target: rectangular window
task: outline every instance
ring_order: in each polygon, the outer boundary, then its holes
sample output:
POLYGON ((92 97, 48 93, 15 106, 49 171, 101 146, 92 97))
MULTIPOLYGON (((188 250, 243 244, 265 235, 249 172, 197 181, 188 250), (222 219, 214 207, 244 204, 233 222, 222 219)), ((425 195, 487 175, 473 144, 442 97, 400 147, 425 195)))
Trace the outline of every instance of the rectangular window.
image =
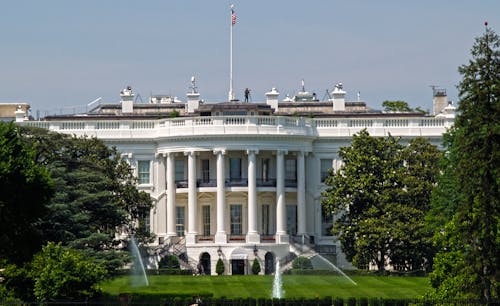
POLYGON ((286 205, 287 217, 287 232, 291 235, 296 235, 297 233, 297 206, 295 205, 286 205))
POLYGON ((270 233, 269 220, 270 222, 270 205, 265 204, 263 205, 262 206, 262 234, 267 235, 271 234, 270 233))
POLYGON ((241 180, 242 176, 241 167, 241 158, 230 158, 230 180, 241 180))
POLYGON ((185 220, 185 208, 182 206, 176 206, 176 228, 177 236, 181 237, 184 236, 185 220))
POLYGON ((320 168, 321 182, 325 182, 325 181, 329 174, 329 172, 332 167, 332 160, 330 159, 321 159, 320 162, 320 168))
POLYGON ((287 159, 285 162, 285 179, 288 180, 296 181, 297 179, 296 163, 296 159, 287 159))
POLYGON ((203 235, 206 236, 210 236, 211 233, 210 228, 210 206, 208 205, 204 205, 203 207, 202 205, 203 231, 203 235))
POLYGON ((209 159, 203 159, 201 160, 202 172, 202 178, 203 182, 209 182, 210 178, 210 166, 209 159))
POLYGON ((322 210, 322 219, 321 228, 322 236, 332 236, 332 230, 333 226, 334 218, 333 214, 329 214, 323 207, 322 210))
POLYGON ((178 159, 180 160, 175 160, 175 181, 181 181, 185 180, 184 171, 184 160, 182 159, 178 159))
POLYGON ((264 181, 268 181, 269 179, 269 166, 270 160, 268 159, 262 159, 262 180, 264 181))
POLYGON ((242 235, 242 206, 240 205, 230 205, 230 211, 231 231, 231 235, 242 235))
POLYGON ((142 160, 138 161, 138 176, 139 184, 149 184, 150 182, 150 161, 146 160, 142 160))

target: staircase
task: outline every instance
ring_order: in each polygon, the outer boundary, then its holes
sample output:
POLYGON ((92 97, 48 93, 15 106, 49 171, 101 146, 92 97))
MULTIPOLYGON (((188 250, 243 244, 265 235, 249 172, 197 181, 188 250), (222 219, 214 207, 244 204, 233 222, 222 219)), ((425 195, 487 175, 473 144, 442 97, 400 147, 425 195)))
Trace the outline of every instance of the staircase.
POLYGON ((163 245, 158 246, 153 249, 155 261, 155 265, 164 257, 168 255, 175 255, 179 259, 180 267, 185 270, 197 271, 195 260, 188 258, 185 243, 185 237, 172 237, 163 245))

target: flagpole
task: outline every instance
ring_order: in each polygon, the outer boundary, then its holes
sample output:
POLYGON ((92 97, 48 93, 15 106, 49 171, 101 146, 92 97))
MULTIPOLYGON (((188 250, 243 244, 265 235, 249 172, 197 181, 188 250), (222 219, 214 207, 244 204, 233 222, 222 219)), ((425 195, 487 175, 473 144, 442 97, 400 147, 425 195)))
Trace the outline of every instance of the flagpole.
POLYGON ((235 99, 233 89, 233 16, 234 12, 233 9, 234 5, 232 3, 230 6, 231 10, 230 21, 230 88, 228 97, 229 101, 231 101, 235 99))

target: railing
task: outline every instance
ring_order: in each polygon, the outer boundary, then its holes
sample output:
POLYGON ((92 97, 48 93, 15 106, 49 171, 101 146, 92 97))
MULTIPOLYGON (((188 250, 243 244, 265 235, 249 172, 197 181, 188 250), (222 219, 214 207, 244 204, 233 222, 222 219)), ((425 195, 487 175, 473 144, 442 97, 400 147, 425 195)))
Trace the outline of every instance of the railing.
POLYGON ((259 187, 276 187, 276 179, 257 179, 256 181, 256 185, 259 187))
POLYGON ((217 185, 217 180, 210 180, 198 179, 197 182, 197 186, 200 187, 216 187, 217 185))
POLYGON ((188 180, 186 179, 182 180, 176 180, 175 183, 177 188, 188 188, 188 180))
POLYGON ((297 180, 295 179, 285 179, 285 187, 295 187, 296 189, 297 185, 297 180))
POLYGON ((246 178, 239 178, 237 179, 233 178, 229 178, 231 179, 226 179, 225 184, 225 186, 230 187, 247 187, 248 185, 248 179, 246 178))
POLYGON ((43 128, 74 134, 78 136, 89 135, 105 139, 134 138, 148 139, 160 137, 171 137, 182 136, 238 134, 259 135, 291 135, 315 137, 322 136, 349 136, 366 127, 371 135, 385 135, 389 133, 396 136, 437 136, 442 134, 454 123, 452 118, 419 117, 363 118, 313 118, 270 116, 215 116, 213 117, 185 117, 155 120, 84 120, 80 119, 73 121, 68 120, 60 121, 30 121, 20 122, 21 125, 43 128))

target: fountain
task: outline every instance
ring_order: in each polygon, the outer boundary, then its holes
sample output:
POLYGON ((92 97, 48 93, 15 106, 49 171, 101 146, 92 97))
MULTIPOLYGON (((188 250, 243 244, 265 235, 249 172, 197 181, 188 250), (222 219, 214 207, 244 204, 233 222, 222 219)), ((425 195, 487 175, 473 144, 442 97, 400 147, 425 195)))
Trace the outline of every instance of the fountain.
POLYGON ((131 278, 133 286, 149 286, 149 282, 146 273, 141 255, 134 237, 131 237, 130 243, 130 247, 133 258, 133 265, 131 270, 132 276, 131 278))
POLYGON ((276 260, 275 272, 273 284, 272 294, 272 298, 276 298, 280 299, 283 298, 284 293, 282 287, 282 277, 280 269, 280 265, 279 260, 276 260))
POLYGON ((339 268, 327 259, 321 255, 320 254, 316 254, 316 256, 317 256, 321 259, 326 263, 331 266, 334 270, 338 272, 345 278, 351 282, 352 284, 357 285, 357 283, 348 276, 339 268))

